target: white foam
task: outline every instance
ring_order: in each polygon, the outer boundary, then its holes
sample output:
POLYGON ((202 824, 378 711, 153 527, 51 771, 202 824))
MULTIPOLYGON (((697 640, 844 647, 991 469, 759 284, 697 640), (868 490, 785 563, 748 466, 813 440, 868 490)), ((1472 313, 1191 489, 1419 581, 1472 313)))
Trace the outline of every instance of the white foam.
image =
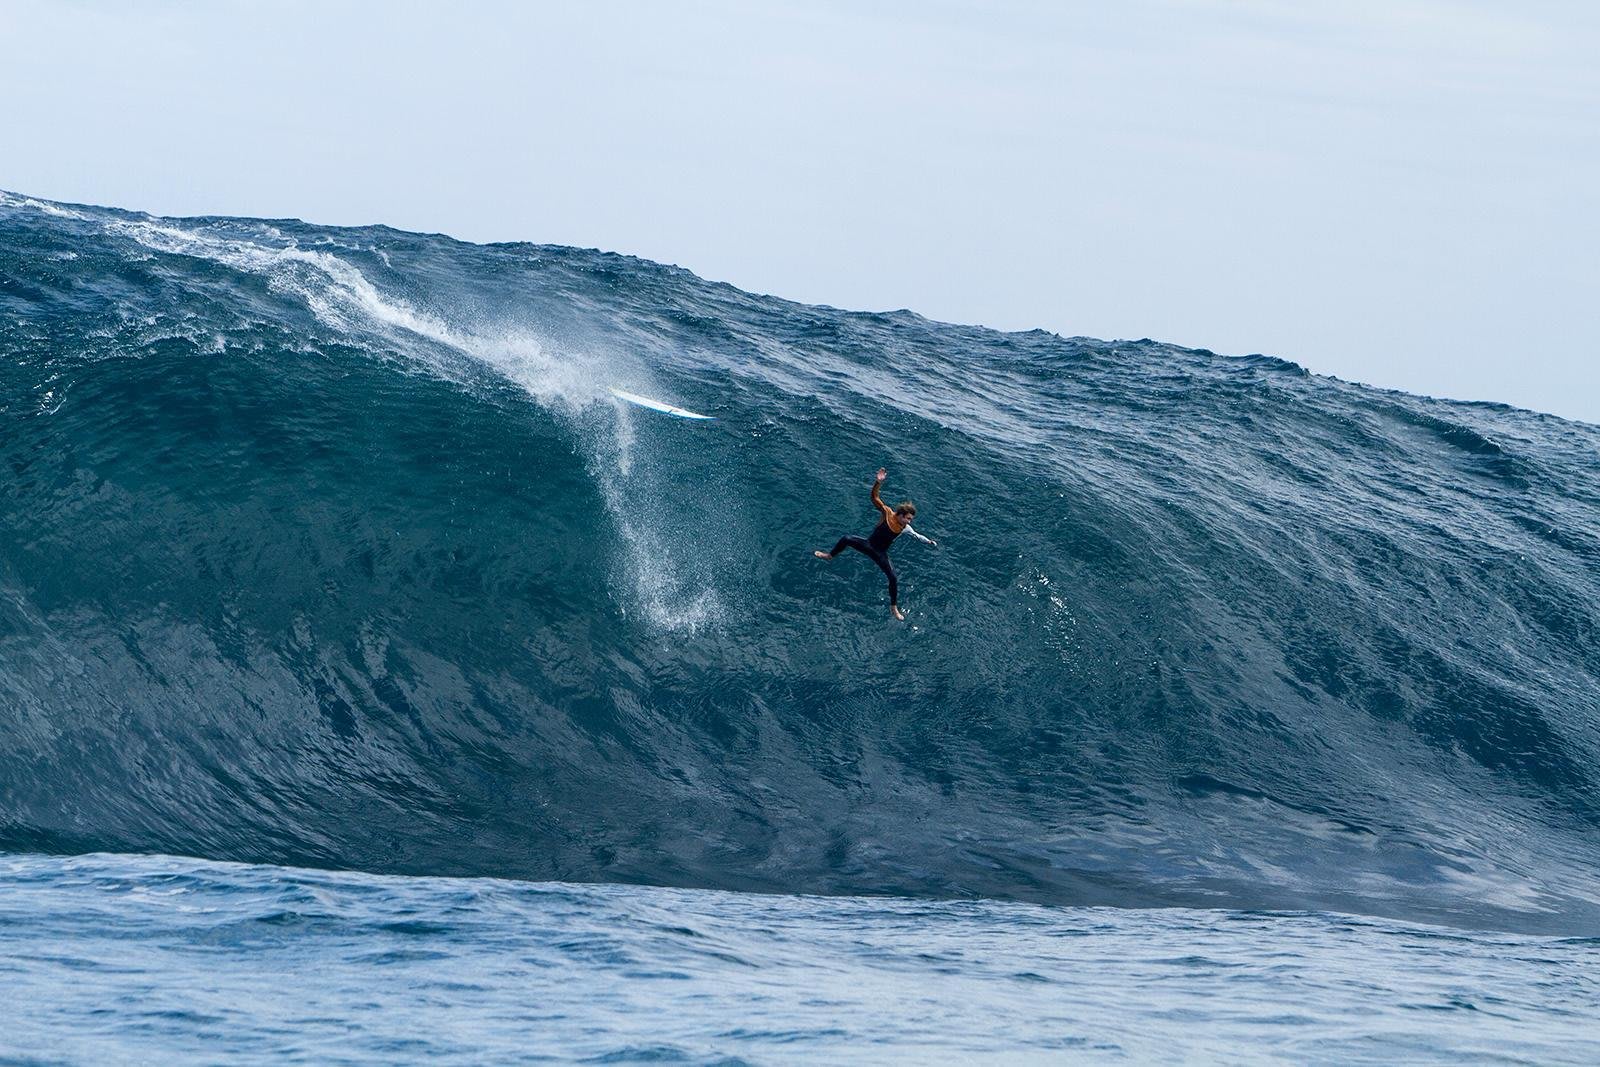
POLYGON ((624 488, 635 472, 635 434, 631 417, 611 402, 609 382, 636 375, 621 372, 593 352, 553 352, 526 328, 502 323, 476 323, 470 328, 456 325, 403 299, 382 293, 355 265, 327 251, 302 249, 276 229, 265 228, 273 244, 188 229, 153 219, 107 221, 105 229, 155 251, 201 258, 265 278, 272 289, 304 300, 319 322, 342 333, 378 333, 442 378, 453 378, 452 369, 424 346, 404 343, 415 337, 489 367, 528 392, 538 403, 574 420, 576 427, 595 429, 595 418, 577 419, 586 413, 605 421, 606 434, 583 433, 596 480, 626 551, 637 604, 653 626, 679 632, 699 632, 721 617, 722 611, 714 586, 687 578, 655 528, 644 501, 627 496, 624 488))
MULTIPOLYGON (((597 375, 593 360, 574 357, 556 358, 537 338, 524 329, 497 324, 477 329, 462 329, 399 298, 385 295, 354 265, 329 252, 303 249, 292 243, 275 245, 186 229, 152 220, 133 221, 111 220, 106 229, 156 251, 205 259, 266 278, 273 290, 301 297, 320 322, 343 333, 382 332, 390 341, 403 341, 406 334, 454 351, 490 367, 522 387, 543 404, 559 406, 573 412, 605 399, 604 375, 597 375)), ((450 369, 412 346, 405 352, 448 378, 450 369)), ((281 233, 268 226, 269 236, 286 240, 281 233)))
POLYGON ((92 216, 53 203, 11 193, 0 191, 0 206, 13 207, 24 207, 54 216, 79 220, 88 220, 92 216))

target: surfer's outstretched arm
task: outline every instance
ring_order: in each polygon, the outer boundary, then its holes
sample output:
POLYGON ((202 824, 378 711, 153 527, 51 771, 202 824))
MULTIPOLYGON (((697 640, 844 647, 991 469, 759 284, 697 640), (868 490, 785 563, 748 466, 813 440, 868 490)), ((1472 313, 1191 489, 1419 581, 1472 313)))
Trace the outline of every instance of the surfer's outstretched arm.
POLYGON ((911 535, 914 539, 933 547, 937 547, 937 541, 923 535, 908 524, 904 527, 902 532, 911 535))
POLYGON ((879 510, 886 521, 890 521, 892 529, 898 526, 898 521, 895 516, 893 510, 882 502, 880 491, 880 487, 887 477, 887 472, 885 468, 880 468, 877 472, 870 491, 870 497, 873 503, 879 510))

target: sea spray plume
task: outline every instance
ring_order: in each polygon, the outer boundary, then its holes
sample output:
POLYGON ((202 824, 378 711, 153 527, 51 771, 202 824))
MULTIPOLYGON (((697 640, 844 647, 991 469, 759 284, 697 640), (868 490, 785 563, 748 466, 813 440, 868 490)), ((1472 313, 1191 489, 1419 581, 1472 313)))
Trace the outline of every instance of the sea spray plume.
POLYGON ((248 220, 169 220, 6 197, 0 204, 0 800, 0 846, 60 851, 115 849, 423 873, 475 873, 796 891, 976 895, 1056 901, 1326 908, 1593 933, 1600 735, 1595 428, 1502 407, 1441 402, 1320 379, 1280 360, 942 325, 908 313, 852 314, 749 295, 675 269, 595 252, 248 220), (855 507, 862 460, 904 472, 906 493, 938 511, 942 548, 906 578, 909 624, 897 627, 805 551, 855 507), (605 387, 642 385, 721 418, 699 426, 618 409, 605 387))
POLYGON ((327 249, 306 250, 276 226, 261 224, 248 236, 204 226, 185 226, 153 219, 108 221, 105 232, 129 238, 152 250, 211 262, 265 278, 273 290, 303 301, 319 321, 358 343, 375 342, 441 377, 457 381, 487 366, 523 388, 543 407, 577 425, 575 439, 582 442, 597 484, 626 547, 633 591, 623 596, 623 604, 636 604, 657 624, 692 630, 704 625, 718 610, 714 589, 698 586, 675 565, 672 554, 654 533, 647 514, 648 497, 624 501, 633 472, 631 418, 621 411, 613 421, 588 409, 608 398, 606 379, 630 372, 627 360, 597 358, 595 352, 570 349, 552 353, 529 329, 512 325, 504 318, 483 318, 453 326, 448 311, 426 312, 399 296, 382 294, 359 268, 327 249))

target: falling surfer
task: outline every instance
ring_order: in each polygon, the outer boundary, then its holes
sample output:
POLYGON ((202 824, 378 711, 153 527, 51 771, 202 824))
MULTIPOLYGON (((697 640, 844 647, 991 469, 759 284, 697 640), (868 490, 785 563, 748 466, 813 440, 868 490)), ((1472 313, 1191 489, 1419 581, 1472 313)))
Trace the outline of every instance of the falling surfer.
POLYGON ((879 468, 870 490, 871 501, 881 514, 881 519, 868 538, 850 535, 842 536, 830 552, 814 551, 814 556, 829 561, 847 548, 854 548, 874 561, 887 577, 891 611, 895 618, 903 621, 905 616, 898 605, 898 586, 896 574, 888 556, 890 546, 901 533, 908 533, 917 540, 936 547, 937 542, 913 530, 910 524, 916 513, 915 505, 909 500, 901 502, 892 509, 881 500, 880 487, 887 477, 887 469, 879 468))

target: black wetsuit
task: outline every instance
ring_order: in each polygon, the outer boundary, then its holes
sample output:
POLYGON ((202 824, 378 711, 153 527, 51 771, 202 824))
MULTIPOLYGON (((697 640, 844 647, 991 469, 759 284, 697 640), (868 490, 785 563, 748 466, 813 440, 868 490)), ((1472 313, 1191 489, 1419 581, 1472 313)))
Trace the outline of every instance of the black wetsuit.
POLYGON ((897 578, 888 556, 889 547, 899 534, 889 527, 887 520, 881 520, 868 538, 850 535, 840 538, 829 555, 836 556, 847 547, 856 549, 873 560, 887 576, 891 606, 897 606, 897 578))

